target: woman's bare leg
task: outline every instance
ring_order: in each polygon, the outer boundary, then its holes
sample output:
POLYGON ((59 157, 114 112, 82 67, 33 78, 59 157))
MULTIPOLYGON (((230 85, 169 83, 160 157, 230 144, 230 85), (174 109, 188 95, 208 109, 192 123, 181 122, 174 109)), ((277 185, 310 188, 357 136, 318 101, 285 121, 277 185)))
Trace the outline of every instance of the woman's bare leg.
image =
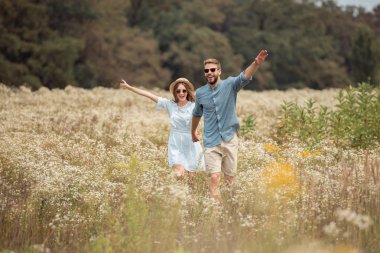
POLYGON ((177 180, 183 180, 185 172, 184 166, 180 164, 174 164, 173 167, 173 171, 174 169, 175 176, 177 180))

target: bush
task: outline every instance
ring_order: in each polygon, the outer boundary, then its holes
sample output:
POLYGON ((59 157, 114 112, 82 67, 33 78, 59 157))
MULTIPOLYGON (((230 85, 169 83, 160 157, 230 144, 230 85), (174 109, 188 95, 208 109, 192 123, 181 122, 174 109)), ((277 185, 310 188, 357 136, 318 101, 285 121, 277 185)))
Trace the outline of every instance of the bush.
POLYGON ((292 102, 285 102, 282 106, 276 133, 276 137, 281 141, 287 141, 294 137, 305 143, 308 147, 315 147, 323 140, 331 141, 338 147, 347 148, 351 147, 367 149, 379 145, 380 135, 380 117, 378 113, 380 110, 380 99, 379 90, 366 83, 362 83, 356 88, 351 87, 341 91, 337 98, 338 102, 335 108, 329 111, 327 107, 322 106, 315 108, 315 102, 311 99, 307 101, 306 106, 302 107, 292 102))

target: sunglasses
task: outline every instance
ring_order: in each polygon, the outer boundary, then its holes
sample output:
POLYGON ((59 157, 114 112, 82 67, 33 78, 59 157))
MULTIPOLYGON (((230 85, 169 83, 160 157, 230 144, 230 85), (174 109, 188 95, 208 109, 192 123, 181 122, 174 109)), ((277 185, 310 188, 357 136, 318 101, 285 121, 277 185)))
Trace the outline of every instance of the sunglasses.
POLYGON ((209 69, 204 69, 205 74, 206 73, 209 73, 210 70, 213 74, 216 70, 216 68, 211 68, 209 69))
POLYGON ((187 94, 187 90, 186 89, 180 90, 182 89, 177 89, 176 92, 177 94, 181 93, 181 92, 185 94, 186 92, 187 94))

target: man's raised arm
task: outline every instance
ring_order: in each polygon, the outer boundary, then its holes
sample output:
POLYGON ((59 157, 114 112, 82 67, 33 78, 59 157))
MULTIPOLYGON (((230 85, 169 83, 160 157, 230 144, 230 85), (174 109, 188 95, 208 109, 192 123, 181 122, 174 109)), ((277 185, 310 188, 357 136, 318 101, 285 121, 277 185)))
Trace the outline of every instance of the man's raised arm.
POLYGON ((251 78, 255 73, 259 67, 262 62, 266 60, 265 59, 268 55, 268 54, 267 50, 261 50, 261 51, 252 63, 248 66, 244 72, 244 78, 247 80, 251 78))

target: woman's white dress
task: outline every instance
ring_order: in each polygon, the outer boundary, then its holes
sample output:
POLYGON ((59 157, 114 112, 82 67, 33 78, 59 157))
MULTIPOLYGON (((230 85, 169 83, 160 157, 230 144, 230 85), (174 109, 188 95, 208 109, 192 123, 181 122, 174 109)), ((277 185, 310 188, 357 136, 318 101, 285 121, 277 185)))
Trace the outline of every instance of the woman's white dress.
POLYGON ((204 171, 205 165, 201 146, 199 142, 194 143, 192 140, 191 131, 192 112, 195 104, 192 101, 183 106, 178 106, 176 103, 165 98, 159 97, 156 106, 157 110, 164 109, 168 112, 171 127, 168 146, 168 159, 169 165, 180 164, 184 166, 187 171, 194 172, 197 168, 204 171))

